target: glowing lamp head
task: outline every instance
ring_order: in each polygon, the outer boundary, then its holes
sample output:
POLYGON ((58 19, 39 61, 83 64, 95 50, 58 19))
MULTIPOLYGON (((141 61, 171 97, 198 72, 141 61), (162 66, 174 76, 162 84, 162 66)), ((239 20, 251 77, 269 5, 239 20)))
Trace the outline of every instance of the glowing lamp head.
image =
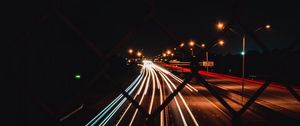
POLYGON ((184 45, 184 43, 182 43, 181 42, 180 47, 183 47, 184 45))
POLYGON ((172 52, 169 50, 166 51, 167 55, 170 55, 172 52))
POLYGON ((205 44, 201 44, 201 47, 204 48, 205 46, 205 44))
POLYGON ((190 41, 189 44, 192 48, 195 44, 195 42, 194 41, 190 41))
POLYGON ((224 23, 223 22, 219 22, 216 24, 216 28, 219 30, 223 30, 225 27, 224 23))
POLYGON ((224 40, 219 40, 218 44, 221 46, 225 45, 224 44, 224 40))
POLYGON ((130 54, 134 53, 133 52, 133 49, 129 49, 128 52, 130 54))
POLYGON ((137 52, 137 56, 140 57, 142 56, 142 53, 141 52, 137 52))

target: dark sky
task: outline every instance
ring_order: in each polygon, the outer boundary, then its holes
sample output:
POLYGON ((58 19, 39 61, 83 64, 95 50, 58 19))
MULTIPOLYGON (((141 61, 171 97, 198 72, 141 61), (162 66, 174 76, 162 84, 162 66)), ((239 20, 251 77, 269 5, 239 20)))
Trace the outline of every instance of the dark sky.
MULTIPOLYGON (((192 39, 198 42, 210 42, 213 38, 217 37, 217 32, 214 25, 218 21, 228 21, 232 18, 233 0, 182 0, 178 1, 170 0, 156 0, 152 3, 145 0, 112 0, 106 1, 100 0, 94 1, 74 0, 60 2, 59 9, 80 31, 100 49, 105 52, 108 52, 129 33, 133 34, 126 39, 126 43, 120 48, 120 52, 124 52, 129 48, 143 48, 146 54, 152 55, 160 53, 164 49, 173 47, 180 41, 187 41, 192 39), (154 18, 147 16, 151 11, 154 18)), ((271 1, 251 0, 246 1, 238 1, 237 13, 240 17, 241 21, 251 29, 255 29, 267 23, 272 25, 271 31, 261 31, 257 34, 271 49, 276 48, 282 48, 286 47, 298 37, 300 32, 300 19, 298 5, 296 1, 288 0, 271 1)), ((60 43, 65 42, 64 47, 73 49, 71 41, 81 41, 79 37, 57 16, 50 11, 54 2, 37 0, 21 1, 12 0, 6 5, 4 18, 5 23, 4 30, 8 33, 6 36, 9 42, 24 32, 29 31, 33 31, 32 38, 45 38, 49 37, 55 43, 60 43), (35 25, 42 15, 46 15, 50 12, 50 16, 40 25, 35 25), (46 35, 38 35, 38 33, 43 33, 46 35)), ((239 36, 232 34, 229 38, 225 38, 226 42, 226 46, 221 50, 215 50, 220 53, 226 53, 230 52, 235 53, 240 51, 241 44, 239 36)), ((249 37, 247 40, 247 50, 258 49, 249 37)), ((47 46, 42 44, 40 46, 47 46)))

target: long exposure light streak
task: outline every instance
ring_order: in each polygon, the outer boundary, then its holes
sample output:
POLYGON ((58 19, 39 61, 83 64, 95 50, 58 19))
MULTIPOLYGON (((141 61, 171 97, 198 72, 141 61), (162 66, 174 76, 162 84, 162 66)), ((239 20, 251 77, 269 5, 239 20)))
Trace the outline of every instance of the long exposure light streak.
MULTIPOLYGON (((88 123, 87 122, 86 126, 91 125, 91 123, 95 124, 99 120, 113 107, 111 106, 114 106, 123 96, 121 93, 116 99, 107 106, 97 115, 88 123)), ((142 77, 144 74, 144 66, 141 71, 142 71, 140 75, 136 78, 134 82, 132 83, 131 84, 125 91, 127 91, 131 89, 131 86, 132 88, 135 84, 139 84, 137 83, 136 83, 140 78, 144 78, 142 77)))
MULTIPOLYGON (((157 105, 161 105, 164 99, 164 95, 163 90, 168 90, 172 93, 176 87, 174 83, 172 82, 170 78, 175 79, 178 83, 184 81, 177 77, 167 70, 160 67, 154 64, 150 61, 144 61, 140 73, 137 77, 125 90, 129 95, 134 94, 133 99, 137 101, 139 105, 144 106, 148 111, 149 115, 157 105), (155 104, 156 99, 159 100, 159 104, 155 104), (147 91, 152 90, 151 93, 147 91), (148 98, 150 100, 144 100, 148 98)), ((138 123, 137 119, 141 119, 139 114, 138 116, 139 109, 133 107, 131 103, 126 102, 127 98, 120 94, 91 120, 85 126, 92 126, 97 125, 101 126, 108 125, 130 125, 128 126, 135 125, 138 123), (114 122, 113 119, 118 119, 114 122), (120 116, 117 115, 120 114, 120 116)), ((186 118, 190 117, 193 120, 194 124, 198 126, 198 124, 188 106, 186 102, 179 91, 179 95, 174 97, 174 103, 170 103, 176 106, 174 109, 179 111, 172 111, 179 114, 177 118, 181 118, 182 124, 186 126, 189 125, 186 118), (183 102, 184 108, 181 107, 183 102)), ((168 118, 165 118, 164 111, 161 111, 159 116, 159 125, 164 126, 166 122, 164 121, 168 118)), ((194 87, 188 84, 186 87, 190 92, 197 91, 194 87)))

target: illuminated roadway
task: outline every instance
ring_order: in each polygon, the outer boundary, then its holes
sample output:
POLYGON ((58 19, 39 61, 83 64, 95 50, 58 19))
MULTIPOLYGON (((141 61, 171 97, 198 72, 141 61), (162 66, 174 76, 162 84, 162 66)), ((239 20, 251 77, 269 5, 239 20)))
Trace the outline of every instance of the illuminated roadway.
MULTIPOLYGON (((180 125, 178 126, 186 125, 190 126, 197 125, 218 125, 216 126, 232 125, 231 119, 227 110, 203 87, 196 84, 187 84, 185 87, 158 116, 154 118, 154 125, 159 125, 163 126, 172 125, 180 125)), ((144 64, 137 78, 129 85, 125 91, 136 101, 150 114, 155 111, 158 107, 170 93, 174 91, 177 86, 182 82, 182 80, 167 70, 149 61, 144 61, 144 64)), ((109 104, 101 110, 90 120, 86 124, 87 126, 102 125, 143 125, 145 121, 143 114, 135 107, 121 94, 109 104)), ((262 116, 251 110, 247 110, 242 118, 250 125, 259 124, 264 125, 268 125, 270 121, 266 121, 262 116)), ((240 104, 226 98, 224 99, 236 110, 242 108, 240 104)), ((206 78, 213 82, 218 82, 217 78, 206 78)), ((231 91, 235 89, 227 89, 231 91)))
MULTIPOLYGON (((265 90, 258 98, 253 105, 250 106, 250 109, 256 109, 255 113, 258 115, 269 118, 269 122, 285 124, 288 122, 293 126, 295 122, 298 126, 300 123, 300 102, 295 98, 291 94, 285 87, 278 83, 271 83, 265 90)), ((249 99, 262 85, 264 81, 260 81, 245 79, 244 84, 244 93, 242 93, 242 88, 241 84, 242 82, 242 78, 221 74, 211 72, 199 71, 198 73, 204 77, 206 81, 215 87, 223 97, 228 104, 230 105, 237 111, 242 107, 241 104, 245 104, 249 99)), ((169 70, 176 70, 180 72, 190 72, 189 68, 184 68, 162 63, 166 68, 172 68, 169 70)), ((206 95, 207 98, 212 97, 208 91, 204 87, 199 84, 195 84, 197 85, 192 85, 197 89, 198 89, 200 93, 206 95)), ((264 120, 260 120, 263 118, 257 118, 258 120, 256 121, 244 119, 244 122, 248 122, 248 124, 254 122, 260 122, 265 123, 264 120)), ((300 91, 299 87, 294 87, 294 89, 299 95, 300 91)), ((247 118, 249 113, 253 113, 250 111, 246 112, 244 118, 247 118)), ((211 99, 211 101, 215 101, 216 104, 220 104, 218 101, 211 99)), ((218 108, 222 108, 221 104, 218 108)))

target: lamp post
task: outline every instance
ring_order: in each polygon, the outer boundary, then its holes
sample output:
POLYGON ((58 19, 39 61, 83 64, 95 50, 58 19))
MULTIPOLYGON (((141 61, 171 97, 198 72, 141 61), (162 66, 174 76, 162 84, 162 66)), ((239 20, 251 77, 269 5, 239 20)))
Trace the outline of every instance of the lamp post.
POLYGON ((191 48, 190 48, 192 56, 193 57, 194 57, 193 50, 193 46, 194 48, 195 42, 194 41, 190 41, 189 44, 191 48))
POLYGON ((132 59, 133 61, 134 57, 132 55, 134 52, 134 50, 130 48, 129 50, 128 48, 129 58, 127 61, 127 63, 130 63, 132 59))
MULTIPOLYGON (((205 53, 206 57, 206 64, 207 62, 206 68, 206 72, 210 71, 208 70, 208 66, 209 56, 207 49, 205 53)), ((213 47, 217 45, 223 46, 225 42, 223 41, 225 40, 220 40, 211 47, 213 47)), ((205 44, 203 42, 201 45, 195 44, 197 46, 201 48, 205 48, 205 44)))
POLYGON ((130 54, 132 54, 134 52, 133 49, 129 49, 128 52, 130 54))
POLYGON ((192 57, 194 57, 193 50, 192 46, 191 49, 190 47, 192 57))
MULTIPOLYGON (((242 59, 242 96, 241 103, 243 106, 243 96, 244 92, 245 76, 245 59, 246 51, 245 53, 246 43, 246 35, 244 32, 242 35, 242 53, 241 51, 242 59)), ((266 29, 270 29, 271 27, 272 26, 268 24, 263 26, 262 26, 254 30, 254 32, 261 31, 259 30, 266 29)), ((220 22, 219 21, 216 25, 217 29, 219 30, 223 30, 225 27, 224 23, 220 22)), ((239 34, 231 28, 228 29, 233 32, 239 34)))
MULTIPOLYGON (((244 92, 245 76, 245 59, 246 51, 245 53, 246 43, 246 37, 245 33, 243 33, 242 38, 242 53, 241 51, 242 59, 242 95, 244 92)), ((271 27, 271 25, 267 24, 267 25, 260 27, 254 30, 254 32, 257 32, 265 28, 266 29, 270 29, 271 27)), ((243 94, 242 96, 242 105, 243 103, 243 94)), ((230 29, 231 31, 233 30, 231 29, 230 29)))
MULTIPOLYGON (((178 46, 182 49, 184 45, 184 43, 182 43, 178 46)), ((184 58, 184 51, 182 51, 182 62, 184 58)))

